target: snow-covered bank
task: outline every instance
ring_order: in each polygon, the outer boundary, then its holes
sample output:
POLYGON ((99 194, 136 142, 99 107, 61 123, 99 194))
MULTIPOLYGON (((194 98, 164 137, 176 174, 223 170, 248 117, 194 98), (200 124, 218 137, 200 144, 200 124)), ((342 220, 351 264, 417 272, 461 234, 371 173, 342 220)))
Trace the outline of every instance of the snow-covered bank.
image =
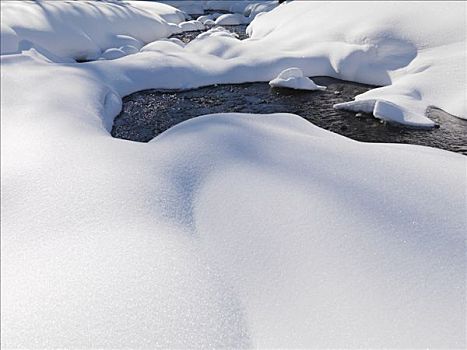
MULTIPOLYGON (((384 86, 356 97, 357 100, 335 106, 356 111, 372 112, 378 118, 415 127, 433 127, 434 123, 424 115, 428 106, 436 106, 455 116, 466 119, 467 111, 465 100, 466 90, 465 3, 455 2, 447 6, 443 3, 327 3, 297 1, 282 5, 254 20, 248 29, 252 39, 240 41, 228 36, 205 35, 191 43, 184 49, 177 45, 160 44, 160 50, 152 50, 151 56, 146 49, 144 58, 133 55, 131 60, 117 64, 122 74, 131 77, 133 71, 146 71, 138 76, 151 83, 141 83, 148 88, 171 84, 173 88, 201 86, 207 84, 270 81, 286 68, 298 67, 308 76, 326 75, 342 79, 384 86), (147 75, 149 70, 165 75, 173 65, 190 72, 174 84, 165 78, 152 79, 147 75), (392 108, 375 109, 378 100, 392 108)), ((148 2, 127 2, 120 4, 91 3, 104 8, 101 17, 121 20, 107 23, 91 16, 92 12, 84 3, 54 3, 2 2, 2 51, 17 52, 19 39, 31 41, 41 52, 43 47, 55 55, 76 58, 98 58, 103 51, 103 58, 116 58, 137 52, 146 42, 184 30, 198 30, 204 27, 201 22, 188 22, 180 26, 176 25, 183 20, 183 15, 167 5, 148 2), (175 22, 167 24, 153 13, 161 13, 162 17, 175 22), (83 20, 78 24, 80 13, 70 11, 75 8, 83 12, 83 20), (45 12, 53 19, 48 21, 44 20, 45 12), (28 21, 24 21, 23 12, 28 13, 28 21), (122 19, 121 11, 128 16, 126 20, 122 19), (58 37, 50 33, 61 32, 58 37)), ((250 20, 237 14, 225 18, 226 23, 239 23, 250 20)), ((138 81, 125 81, 131 85, 124 93, 129 93, 142 84, 138 81)), ((111 65, 96 69, 111 70, 115 68, 111 65)), ((32 46, 23 42, 23 49, 32 46)), ((249 4, 253 9, 261 5, 249 4)))
MULTIPOLYGON (((383 2, 317 2, 295 1, 257 18, 248 29, 255 49, 264 54, 272 47, 274 52, 281 51, 287 56, 301 55, 303 59, 301 68, 309 75, 329 75, 343 79, 376 85, 388 85, 357 97, 356 108, 366 102, 366 110, 373 111, 376 100, 385 100, 401 108, 394 113, 385 116, 387 121, 407 111, 416 116, 407 122, 411 125, 426 126, 432 122, 424 116, 426 108, 433 104, 458 117, 467 118, 466 91, 466 4, 462 2, 419 2, 405 3, 383 2)), ((404 123, 404 118, 395 120, 404 123)))
POLYGON ((166 21, 177 23, 184 21, 185 16, 182 12, 164 4, 153 2, 128 1, 122 2, 89 2, 71 1, 67 2, 39 1, 1 1, 1 54, 17 53, 32 46, 44 49, 57 56, 79 59, 97 59, 104 50, 111 48, 118 48, 125 45, 133 45, 135 41, 146 43, 172 35, 171 27, 166 21))
MULTIPOLYGON (((96 71, 112 72, 110 86, 127 85, 122 89, 116 87, 120 94, 128 94, 139 88, 155 88, 159 87, 186 88, 219 83, 237 83, 253 81, 270 81, 286 68, 298 67, 308 76, 328 75, 337 78, 384 86, 356 97, 356 101, 340 104, 335 107, 372 113, 378 118, 415 127, 433 127, 434 123, 424 115, 428 106, 435 106, 463 119, 467 116, 465 65, 465 3, 450 3, 448 7, 441 3, 326 3, 297 1, 279 6, 274 10, 255 19, 248 29, 252 39, 240 41, 231 36, 214 34, 201 36, 185 47, 165 42, 151 43, 151 49, 111 64, 104 63, 91 68, 96 71), (115 69, 128 78, 122 81, 113 73, 115 69), (378 101, 392 108, 375 108, 378 101), (435 25, 439 30, 430 30, 435 25), (188 74, 177 74, 183 71, 188 74)), ((138 23, 131 32, 98 23, 110 33, 101 44, 88 46, 90 37, 75 29, 70 33, 61 31, 60 41, 50 40, 50 35, 33 27, 33 22, 24 24, 18 7, 31 6, 23 3, 12 5, 2 2, 2 14, 7 20, 2 22, 2 36, 10 39, 4 40, 7 53, 17 46, 16 32, 23 26, 32 26, 27 32, 36 44, 56 54, 74 57, 85 55, 88 59, 99 54, 105 48, 111 48, 110 52, 104 52, 103 58, 115 58, 137 52, 157 31, 144 29, 145 25, 139 23, 139 13, 131 23, 138 23), (79 40, 64 40, 75 35, 81 36, 79 40), (13 19, 18 22, 15 26, 9 24, 13 19)), ((148 23, 156 22, 164 30, 156 35, 165 36, 178 31, 200 29, 204 26, 198 22, 160 24, 160 17, 151 17, 148 23)), ((151 3, 137 6, 143 11, 152 7, 151 3)), ((234 23, 243 22, 242 18, 236 18, 234 23)), ((171 15, 181 21, 176 12, 171 15)), ((95 28, 98 24, 85 26, 95 28)), ((49 6, 61 7, 54 3, 49 6)))
POLYGON ((78 65, 51 64, 34 57, 8 55, 2 62, 2 107, 2 344, 6 347, 113 347, 136 346, 204 347, 208 346, 259 347, 463 347, 465 323, 465 157, 449 152, 414 146, 360 143, 326 132, 293 115, 221 115, 194 119, 170 130, 146 145, 111 138, 99 119, 117 114, 121 100, 101 81, 78 65))
POLYGON ((164 3, 177 8, 191 15, 198 15, 203 14, 205 10, 224 11, 235 13, 244 13, 248 16, 255 16, 261 12, 266 12, 271 10, 279 4, 276 0, 160 0, 160 2, 164 3))
MULTIPOLYGON (((81 64, 60 62, 54 56, 32 49, 19 54, 2 55, 1 62, 1 256, 2 347, 59 347, 176 347, 180 348, 233 347, 465 347, 465 216, 466 158, 457 154, 418 146, 359 143, 319 129, 295 115, 222 115, 201 117, 181 124, 147 144, 115 140, 107 132, 114 116, 120 111, 122 95, 146 88, 186 88, 223 82, 268 81, 286 68, 298 65, 307 75, 348 74, 348 69, 333 70, 327 45, 305 48, 269 39, 279 33, 241 42, 217 29, 185 46, 169 40, 151 43, 145 51, 111 61, 99 61, 81 64)), ((447 76, 459 69, 457 56, 449 67, 437 61, 438 50, 425 71, 412 74, 406 89, 416 87, 416 76, 444 69, 447 76)), ((436 98, 424 90, 419 105, 434 103, 444 108, 444 94, 436 98)), ((61 53, 75 57, 73 34, 61 53)), ((335 58, 347 62, 341 50, 346 45, 337 41, 335 58)), ((40 26, 30 32, 39 35, 40 26)), ((138 21, 139 14, 127 20, 138 21)))

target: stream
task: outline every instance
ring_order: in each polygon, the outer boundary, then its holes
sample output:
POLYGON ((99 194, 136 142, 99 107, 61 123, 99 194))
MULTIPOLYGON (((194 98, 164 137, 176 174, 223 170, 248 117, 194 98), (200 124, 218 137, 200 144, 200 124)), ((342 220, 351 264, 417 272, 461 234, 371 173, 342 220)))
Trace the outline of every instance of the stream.
MULTIPOLYGON (((184 121, 204 114, 233 112, 248 113, 295 113, 318 126, 359 141, 391 143, 404 143, 429 146, 461 153, 467 155, 467 121, 454 117, 439 109, 431 108, 427 111, 427 115, 438 124, 439 128, 429 130, 411 129, 383 122, 368 114, 337 110, 333 109, 334 104, 353 100, 355 96, 376 87, 327 77, 311 77, 316 83, 327 87, 326 91, 303 91, 269 87, 268 83, 263 82, 240 84, 214 85, 191 90, 177 91, 147 90, 134 93, 124 98, 122 112, 115 118, 112 132, 113 137, 141 142, 147 142, 174 125, 184 121)), ((185 32, 174 36, 187 43, 202 32, 185 32)), ((238 33, 241 39, 246 37, 245 32, 246 26, 230 26, 225 28, 238 33)))

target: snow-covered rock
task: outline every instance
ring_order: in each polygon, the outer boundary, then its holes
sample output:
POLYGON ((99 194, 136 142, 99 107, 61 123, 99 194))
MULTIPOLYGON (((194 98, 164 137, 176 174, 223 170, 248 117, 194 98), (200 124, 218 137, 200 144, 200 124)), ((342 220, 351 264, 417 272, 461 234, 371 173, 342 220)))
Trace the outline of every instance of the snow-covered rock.
POLYGON ((196 20, 204 24, 205 24, 205 21, 214 19, 212 15, 201 15, 203 16, 199 16, 196 20))
POLYGON ((214 26, 216 24, 214 20, 208 19, 209 20, 205 20, 204 23, 205 26, 214 26))
POLYGON ((195 20, 190 20, 192 21, 183 22, 179 24, 179 26, 184 32, 193 31, 201 31, 205 29, 205 25, 199 21, 195 20))
POLYGON ((163 3, 159 1, 155 2, 155 1, 126 0, 125 0, 118 0, 129 4, 133 7, 146 11, 153 16, 158 16, 164 19, 166 22, 171 23, 178 24, 186 20, 186 13, 172 6, 163 3))
POLYGON ((229 30, 222 27, 218 26, 198 35, 193 41, 188 44, 192 47, 204 39, 210 37, 220 37, 237 39, 238 38, 238 34, 230 31, 229 30))
POLYGON ((373 112, 375 117, 384 121, 410 126, 419 127, 431 128, 435 126, 435 123, 424 115, 420 115, 405 109, 398 106, 393 103, 382 100, 377 100, 373 112))
POLYGON ((302 70, 299 68, 293 67, 287 69, 283 71, 274 79, 268 83, 273 87, 282 87, 301 90, 324 90, 327 88, 324 86, 320 86, 314 83, 314 81, 309 78, 304 76, 302 70))
POLYGON ((219 17, 215 20, 215 24, 218 25, 237 25, 246 24, 250 22, 249 19, 241 14, 235 13, 237 14, 224 14, 219 17))
POLYGON ((100 57, 100 59, 111 60, 115 59, 120 58, 126 55, 126 52, 119 48, 109 48, 111 49, 107 49, 100 57))
POLYGON ((159 0, 158 2, 164 3, 180 10, 187 14, 192 15, 203 15, 205 11, 205 0, 159 0))
POLYGON ((192 15, 204 15, 205 10, 216 11, 224 11, 241 14, 245 12, 253 14, 252 19, 255 14, 259 12, 272 10, 277 4, 277 0, 160 0, 158 1, 177 8, 186 13, 192 15))
POLYGON ((253 19, 259 14, 260 14, 268 12, 272 10, 278 6, 278 1, 274 0, 272 1, 267 1, 257 2, 247 5, 244 10, 244 15, 249 17, 253 19))

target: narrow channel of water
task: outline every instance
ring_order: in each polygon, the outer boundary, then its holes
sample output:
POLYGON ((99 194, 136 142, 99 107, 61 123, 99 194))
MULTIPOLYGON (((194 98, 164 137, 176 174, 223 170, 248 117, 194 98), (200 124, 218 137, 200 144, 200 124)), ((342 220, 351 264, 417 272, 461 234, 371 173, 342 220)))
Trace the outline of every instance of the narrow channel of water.
MULTIPOLYGON (((316 125, 359 141, 394 143, 407 143, 435 147, 460 153, 467 154, 467 121, 456 118, 438 109, 430 108, 427 115, 441 127, 430 130, 408 129, 381 122, 370 115, 332 109, 334 104, 352 100, 355 96, 375 87, 367 85, 344 81, 326 77, 312 77, 317 84, 328 86, 326 91, 302 91, 272 88, 266 83, 233 84, 210 86, 188 91, 168 91, 148 90, 135 93, 124 98, 122 111, 115 119, 112 131, 112 136, 119 138, 142 142, 147 142, 169 128, 183 121, 205 114, 230 112, 253 113, 278 113, 283 112, 297 114, 316 125)), ((177 35, 181 40, 188 42, 197 36, 200 32, 189 32, 177 35)), ((235 30, 243 39, 246 26, 235 26, 235 30)))

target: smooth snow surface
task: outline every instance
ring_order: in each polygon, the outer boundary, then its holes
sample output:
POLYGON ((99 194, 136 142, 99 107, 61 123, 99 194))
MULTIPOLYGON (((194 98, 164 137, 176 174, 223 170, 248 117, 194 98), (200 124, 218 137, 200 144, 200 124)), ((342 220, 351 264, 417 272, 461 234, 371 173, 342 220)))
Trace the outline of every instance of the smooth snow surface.
POLYGON ((359 143, 316 127, 292 114, 258 115, 228 114, 204 116, 180 124, 146 144, 111 138, 108 131, 120 110, 122 96, 147 88, 188 88, 225 82, 270 81, 286 68, 299 67, 306 76, 325 75, 389 85, 360 96, 356 105, 391 114, 406 110, 421 116, 426 106, 435 105, 457 115, 466 115, 462 102, 464 65, 463 3, 339 3, 291 2, 257 18, 249 28, 254 38, 242 41, 218 28, 185 45, 176 39, 147 42, 170 33, 180 21, 169 23, 139 7, 101 2, 2 2, 2 38, 9 38, 1 59, 1 320, 3 348, 251 348, 465 348, 465 306, 466 158, 458 154, 420 146, 359 143), (107 49, 134 51, 134 39, 144 46, 139 52, 111 60, 76 63, 73 58, 99 56, 107 49), (15 44, 23 48, 15 55, 15 44))
POLYGON ((302 70, 299 68, 293 67, 287 69, 283 71, 274 79, 268 83, 273 87, 282 87, 301 90, 325 90, 327 87, 317 85, 309 78, 304 76, 302 70))
POLYGON ((136 1, 114 2, 46 1, 1 1, 1 28, 2 54, 21 52, 23 48, 21 42, 29 48, 28 43, 46 50, 57 56, 81 59, 94 59, 100 56, 103 51, 110 48, 117 48, 121 45, 118 35, 123 35, 146 43, 168 36, 172 33, 166 20, 181 22, 184 16, 177 10, 164 4, 136 1))

